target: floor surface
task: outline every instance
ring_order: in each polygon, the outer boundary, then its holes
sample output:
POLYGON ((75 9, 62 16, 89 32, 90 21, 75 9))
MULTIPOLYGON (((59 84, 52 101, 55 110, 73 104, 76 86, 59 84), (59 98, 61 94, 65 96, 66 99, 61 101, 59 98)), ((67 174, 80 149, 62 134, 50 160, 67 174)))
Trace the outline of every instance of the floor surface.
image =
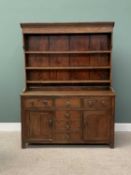
POLYGON ((0 175, 131 175, 131 132, 117 132, 115 135, 115 148, 111 149, 107 146, 59 146, 61 145, 55 146, 32 146, 26 149, 21 149, 20 136, 20 132, 0 132, 0 175))

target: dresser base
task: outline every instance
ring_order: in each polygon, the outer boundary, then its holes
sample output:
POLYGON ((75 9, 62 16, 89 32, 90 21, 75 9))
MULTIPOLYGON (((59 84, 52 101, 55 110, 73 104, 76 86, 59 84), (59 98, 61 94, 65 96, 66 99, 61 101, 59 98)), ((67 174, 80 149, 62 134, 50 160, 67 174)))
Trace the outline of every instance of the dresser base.
POLYGON ((88 90, 86 91, 61 91, 31 92, 24 92, 21 96, 21 109, 22 115, 21 113, 22 127, 22 148, 26 148, 28 144, 62 144, 68 145, 77 144, 102 144, 109 145, 112 149, 114 146, 114 119, 115 97, 113 90, 103 91, 92 91, 88 90))

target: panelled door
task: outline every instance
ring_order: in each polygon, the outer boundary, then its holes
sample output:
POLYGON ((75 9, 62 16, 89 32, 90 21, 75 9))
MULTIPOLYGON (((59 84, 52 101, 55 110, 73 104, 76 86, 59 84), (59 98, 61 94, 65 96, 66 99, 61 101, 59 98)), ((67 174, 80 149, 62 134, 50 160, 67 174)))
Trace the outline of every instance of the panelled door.
POLYGON ((33 139, 45 141, 45 142, 52 141, 53 137, 53 112, 48 112, 44 111, 44 112, 39 111, 35 112, 33 111, 29 111, 27 116, 28 120, 26 120, 28 123, 28 135, 30 139, 33 139))
POLYGON ((83 122, 84 126, 83 133, 84 140, 91 141, 104 141, 109 140, 110 136, 111 119, 111 114, 109 112, 105 111, 85 111, 84 114, 83 118, 83 122))

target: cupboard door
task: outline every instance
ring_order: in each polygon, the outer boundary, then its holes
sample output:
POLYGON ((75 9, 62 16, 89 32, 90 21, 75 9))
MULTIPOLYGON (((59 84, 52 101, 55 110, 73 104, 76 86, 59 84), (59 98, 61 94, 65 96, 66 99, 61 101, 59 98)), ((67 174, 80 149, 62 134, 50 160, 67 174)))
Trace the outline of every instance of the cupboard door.
POLYGON ((28 128, 29 138, 31 139, 35 139, 39 140, 39 139, 43 141, 52 141, 53 135, 53 113, 51 112, 37 112, 31 111, 30 113, 29 111, 28 120, 29 124, 28 125, 29 127, 28 128))
POLYGON ((84 118, 83 122, 84 126, 83 134, 84 140, 93 141, 108 141, 110 136, 111 118, 111 114, 109 112, 105 111, 88 111, 84 112, 84 118))

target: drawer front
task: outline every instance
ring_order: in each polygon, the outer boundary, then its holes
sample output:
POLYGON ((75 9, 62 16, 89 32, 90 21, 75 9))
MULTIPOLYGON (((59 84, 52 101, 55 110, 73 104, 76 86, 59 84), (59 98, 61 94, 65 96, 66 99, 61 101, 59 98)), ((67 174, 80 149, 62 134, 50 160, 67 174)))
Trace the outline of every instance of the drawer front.
POLYGON ((27 108, 49 108, 53 106, 53 100, 49 98, 27 98, 29 99, 25 99, 24 102, 24 107, 27 108))
POLYGON ((60 107, 64 108, 62 107, 67 108, 76 107, 80 107, 81 106, 80 103, 80 98, 74 97, 69 97, 71 98, 64 97, 66 98, 56 98, 55 105, 56 107, 60 107))
POLYGON ((82 132, 80 131, 76 132, 55 132, 54 135, 54 140, 53 138, 54 142, 59 143, 72 143, 76 142, 77 143, 81 142, 82 138, 82 132))
POLYGON ((66 111, 62 110, 57 110, 56 113, 56 117, 55 115, 56 120, 79 120, 80 121, 81 116, 81 112, 77 111, 70 111, 64 110, 66 111))
POLYGON ((59 121, 55 121, 55 129, 58 130, 72 131, 73 130, 80 130, 81 126, 81 122, 78 120, 70 121, 66 120, 68 121, 64 120, 57 120, 59 121))
POLYGON ((84 98, 84 108, 85 106, 87 110, 104 110, 102 109, 106 110, 104 109, 110 109, 111 107, 111 98, 109 97, 90 97, 88 98, 84 98))
POLYGON ((77 111, 63 111, 59 110, 61 111, 56 111, 55 122, 55 129, 58 130, 67 130, 65 131, 73 130, 77 130, 81 128, 82 121, 81 121, 82 119, 81 112, 77 111))

